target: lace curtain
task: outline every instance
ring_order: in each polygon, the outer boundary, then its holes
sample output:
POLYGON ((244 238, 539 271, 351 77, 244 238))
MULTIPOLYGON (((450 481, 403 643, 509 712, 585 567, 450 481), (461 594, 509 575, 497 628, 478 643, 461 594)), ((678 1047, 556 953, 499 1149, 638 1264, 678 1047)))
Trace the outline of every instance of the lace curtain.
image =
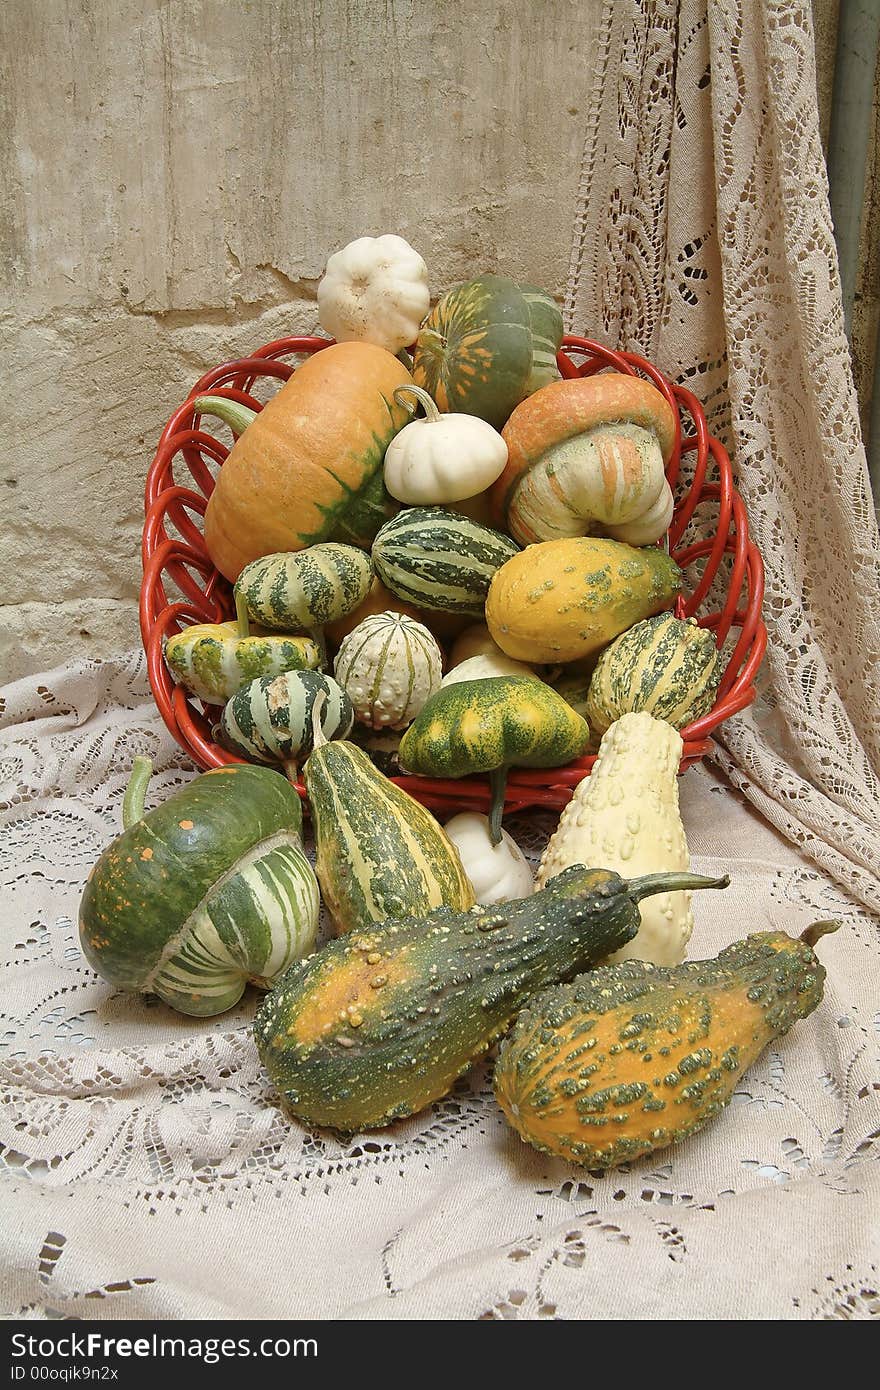
MULTIPOLYGON (((681 779, 682 812, 695 870, 732 875, 726 894, 695 894, 692 954, 709 956, 754 926, 797 933, 816 918, 840 917, 844 929, 820 944, 828 975, 824 1004, 749 1069, 725 1114, 684 1144, 603 1175, 538 1155, 509 1130, 491 1099, 489 1067, 476 1067, 444 1101, 381 1132, 342 1138, 288 1121, 261 1070, 251 1034, 254 992, 220 1019, 186 1020, 152 999, 113 992, 88 968, 77 946, 76 913, 88 868, 118 829, 123 788, 135 753, 154 759, 153 804, 193 774, 151 703, 142 654, 62 668, 0 692, 0 867, 4 962, 0 1026, 1 1313, 32 1318, 84 1318, 861 1319, 880 1315, 877 1221, 880 1133, 876 923, 860 903, 874 904, 878 866, 876 768, 877 553, 842 329, 816 119, 809 11, 793 4, 608 1, 598 58, 566 315, 573 329, 638 349, 693 385, 731 446, 756 536, 768 564, 770 646, 758 707, 725 725, 716 768, 703 764, 681 779)), ((510 826, 534 861, 553 823, 534 815, 510 826)))
POLYGON ((753 531, 767 566, 766 620, 771 634, 757 706, 721 727, 716 757, 730 778, 785 835, 868 905, 876 904, 880 880, 880 549, 845 335, 815 93, 814 52, 809 5, 780 0, 621 0, 605 7, 566 310, 569 325, 595 325, 595 335, 645 354, 675 378, 689 381, 731 453, 753 531))

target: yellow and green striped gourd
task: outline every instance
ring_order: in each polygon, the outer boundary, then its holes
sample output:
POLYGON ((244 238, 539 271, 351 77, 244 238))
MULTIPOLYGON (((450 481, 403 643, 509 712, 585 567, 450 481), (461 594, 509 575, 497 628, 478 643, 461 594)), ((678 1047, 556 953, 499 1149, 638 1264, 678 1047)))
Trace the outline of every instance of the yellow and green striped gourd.
POLYGON ((353 546, 329 542, 298 551, 270 554, 253 561, 243 568, 236 582, 234 592, 239 613, 244 609, 250 619, 269 629, 298 632, 310 632, 339 620, 360 606, 369 592, 373 574, 370 558, 363 550, 353 546))
POLYGON ((618 637, 601 653, 590 681, 586 704, 586 716, 594 732, 601 735, 625 713, 644 711, 680 729, 709 712, 713 705, 723 670, 723 664, 712 632, 697 625, 696 619, 680 620, 665 611, 635 625, 618 637))
POLYGON ((206 704, 223 704, 244 685, 261 676, 273 676, 290 670, 317 669, 324 663, 324 646, 314 635, 294 635, 242 630, 239 622, 231 621, 217 624, 196 624, 169 638, 165 645, 164 658, 175 680, 206 704))
POLYGON ((316 869, 325 902, 338 935, 388 918, 423 913, 442 907, 463 911, 474 904, 474 891, 463 869, 457 850, 430 812, 382 774, 363 751, 347 740, 325 741, 315 718, 314 749, 305 764, 304 779, 310 804, 316 848, 316 869))

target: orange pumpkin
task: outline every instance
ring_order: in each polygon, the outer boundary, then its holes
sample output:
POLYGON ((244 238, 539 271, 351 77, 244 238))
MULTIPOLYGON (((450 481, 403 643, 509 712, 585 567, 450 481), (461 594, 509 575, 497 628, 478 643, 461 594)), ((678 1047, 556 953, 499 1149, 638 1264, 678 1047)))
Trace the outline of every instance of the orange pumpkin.
POLYGON ((378 528, 400 508, 384 489, 382 466, 387 444, 410 419, 407 409, 394 401, 394 388, 412 382, 409 372, 390 352, 371 343, 347 342, 324 348, 306 360, 253 420, 233 446, 221 470, 205 516, 205 542, 211 561, 232 582, 247 563, 270 553, 300 550, 319 542, 333 540, 368 548, 378 528))

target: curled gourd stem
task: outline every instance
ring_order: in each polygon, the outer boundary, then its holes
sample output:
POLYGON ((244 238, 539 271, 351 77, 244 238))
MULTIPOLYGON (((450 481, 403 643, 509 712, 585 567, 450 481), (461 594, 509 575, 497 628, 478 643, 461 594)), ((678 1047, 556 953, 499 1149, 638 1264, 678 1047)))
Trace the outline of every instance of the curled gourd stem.
POLYGON ((131 826, 143 818, 146 790, 152 775, 153 768, 151 760, 144 756, 137 756, 134 761, 130 778, 125 791, 122 809, 123 828, 127 830, 131 826))
POLYGON ((439 421, 442 417, 438 407, 429 393, 422 388, 414 385, 405 385, 394 389, 394 400, 406 409, 411 416, 415 415, 417 406, 405 399, 405 395, 414 395, 424 409, 427 422, 432 423, 439 421))
POLYGON ((800 940, 812 948, 822 936, 835 932, 841 928, 842 924, 839 920, 826 920, 813 923, 802 932, 800 940))
POLYGON ((236 588, 234 595, 239 639, 245 639, 250 635, 249 616, 244 593, 240 591, 236 588))
POLYGON ((237 439, 256 418, 258 412, 244 405, 225 397, 199 396, 193 402, 193 409, 198 414, 216 416, 229 426, 237 439))

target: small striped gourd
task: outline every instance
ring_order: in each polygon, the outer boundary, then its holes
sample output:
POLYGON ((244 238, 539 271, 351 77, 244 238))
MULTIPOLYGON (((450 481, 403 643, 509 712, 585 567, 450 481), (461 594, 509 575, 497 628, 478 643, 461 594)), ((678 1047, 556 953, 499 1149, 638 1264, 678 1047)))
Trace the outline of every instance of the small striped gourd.
POLYGON ((682 1140, 700 1130, 726 1106, 743 1074, 769 1043, 812 1012, 822 999, 825 972, 812 949, 819 937, 840 924, 824 922, 809 928, 796 940, 779 931, 755 934, 726 948, 717 958, 660 968, 634 959, 604 967, 531 997, 501 1049, 493 1080, 496 1097, 511 1126, 539 1150, 594 1169, 612 1168, 682 1140))
POLYGON ((536 895, 502 905, 462 912, 444 908, 380 923, 333 941, 304 964, 291 969, 260 1008, 254 1033, 264 1066, 292 1112, 312 1124, 332 1126, 346 1132, 378 1127, 416 1112, 448 1092, 456 1080, 500 1036, 531 993, 597 963, 631 936, 638 925, 637 900, 684 878, 693 886, 721 886, 724 882, 689 876, 660 876, 628 882, 604 871, 592 872, 578 866, 536 895))
POLYGON ((403 736, 400 747, 400 765, 412 773, 441 778, 457 778, 480 772, 489 772, 493 796, 490 823, 491 842, 499 844, 506 783, 509 767, 559 767, 582 754, 590 737, 586 722, 545 683, 532 676, 498 676, 447 685, 431 698, 403 736))
POLYGON ((401 788, 381 774, 362 750, 347 740, 326 743, 316 727, 313 751, 305 764, 304 778, 310 805, 316 848, 316 870, 325 902, 338 935, 388 918, 426 912, 442 906, 456 910, 468 909, 474 902, 473 888, 463 870, 457 850, 433 816, 401 788))
POLYGON ((176 680, 205 703, 222 705, 244 685, 261 676, 273 676, 289 670, 316 669, 321 666, 324 656, 322 645, 313 636, 250 632, 243 636, 237 621, 215 624, 196 624, 169 638, 165 646, 165 661, 176 680))
POLYGON ((185 1015, 214 1016, 236 1004, 249 981, 265 989, 295 960, 314 950, 319 912, 318 884, 299 840, 302 814, 299 796, 284 778, 267 769, 236 765, 201 775, 145 815, 142 801, 151 770, 147 759, 139 759, 126 796, 123 833, 104 851, 90 874, 81 902, 79 921, 80 944, 91 967, 118 989, 154 994, 185 1015))
POLYGON ((489 586, 496 571, 519 552, 517 545, 504 534, 444 508, 407 508, 382 527, 375 539, 372 552, 373 563, 384 584, 395 594, 419 607, 482 617, 489 586))
POLYGON ((344 738, 350 731, 355 717, 349 698, 332 677, 313 671, 285 672, 277 677, 262 677, 239 690, 226 705, 221 718, 220 729, 224 745, 248 760, 259 763, 283 763, 295 766, 300 757, 311 749, 313 734, 313 711, 317 698, 322 697, 320 722, 325 738, 344 738))
POLYGON ((234 592, 238 610, 244 608, 249 618, 270 629, 299 632, 309 632, 341 619, 362 604, 370 589, 372 574, 370 558, 363 550, 344 544, 326 543, 303 550, 266 555, 245 566, 236 582, 234 592))
POLYGON ((478 416, 500 430, 516 405, 533 392, 559 377, 556 359, 563 332, 562 314, 550 295, 539 288, 489 273, 446 292, 428 316, 418 335, 412 375, 416 385, 426 389, 441 411, 478 416))
POLYGON ((390 610, 366 619, 344 639, 334 663, 334 676, 351 700, 357 721, 372 728, 403 729, 409 725, 429 698, 440 686, 442 671, 442 653, 433 636, 422 624, 390 610))
POLYGON ((637 624, 614 640, 600 655, 589 685, 586 715, 593 731, 601 735, 622 715, 630 712, 645 711, 680 730, 712 709, 723 668, 712 632, 698 626, 695 618, 683 622, 666 611, 637 624))

